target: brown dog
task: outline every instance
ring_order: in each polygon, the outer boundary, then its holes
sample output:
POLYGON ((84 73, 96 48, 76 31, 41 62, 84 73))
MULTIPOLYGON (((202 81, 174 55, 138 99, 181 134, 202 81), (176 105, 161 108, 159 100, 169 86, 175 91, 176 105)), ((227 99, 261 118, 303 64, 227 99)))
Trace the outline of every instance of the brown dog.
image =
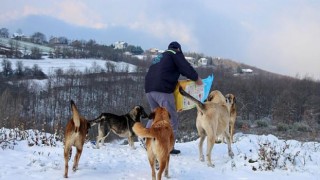
POLYGON ((74 171, 76 171, 78 167, 79 160, 83 149, 83 145, 85 141, 86 136, 90 127, 90 123, 86 121, 85 117, 81 117, 73 100, 71 100, 71 107, 73 115, 73 116, 69 121, 66 127, 65 132, 64 153, 65 166, 65 170, 64 177, 68 179, 68 162, 71 157, 72 151, 72 146, 76 146, 77 152, 74 159, 73 170, 74 171))
POLYGON ((149 129, 145 128, 140 122, 135 123, 133 127, 133 131, 140 137, 146 137, 146 145, 148 157, 152 172, 152 180, 156 180, 155 164, 156 159, 160 164, 159 171, 157 175, 157 180, 161 180, 162 173, 165 171, 165 177, 169 177, 168 169, 169 165, 170 156, 170 152, 173 148, 174 144, 174 138, 173 131, 172 127, 170 123, 170 114, 165 108, 159 107, 149 115, 149 119, 153 119, 152 125, 149 129))
POLYGON ((225 97, 227 101, 227 102, 231 104, 230 111, 230 123, 229 130, 231 138, 231 142, 233 142, 234 128, 235 123, 237 114, 236 109, 236 97, 232 94, 229 94, 225 95, 225 97))
POLYGON ((204 162, 203 147, 203 142, 207 135, 207 148, 206 157, 208 166, 214 167, 211 161, 211 152, 215 143, 216 138, 220 135, 224 135, 227 139, 228 147, 228 153, 230 157, 233 157, 234 155, 231 148, 231 144, 229 130, 230 114, 228 109, 228 103, 224 104, 216 103, 209 101, 202 103, 196 99, 186 92, 180 87, 179 91, 181 94, 195 103, 198 111, 196 121, 196 125, 198 133, 200 137, 199 148, 199 159, 204 162))

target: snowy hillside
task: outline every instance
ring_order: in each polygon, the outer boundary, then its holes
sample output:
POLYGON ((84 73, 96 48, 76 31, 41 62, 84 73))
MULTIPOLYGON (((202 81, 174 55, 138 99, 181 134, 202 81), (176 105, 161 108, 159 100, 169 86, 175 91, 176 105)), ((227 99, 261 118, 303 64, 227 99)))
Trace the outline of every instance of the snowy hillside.
POLYGON ((37 64, 46 75, 49 75, 55 72, 55 70, 59 69, 59 68, 65 71, 70 69, 74 69, 78 70, 84 73, 86 69, 94 68, 98 66, 106 71, 106 64, 107 62, 113 64, 115 67, 115 71, 118 72, 135 72, 136 70, 136 66, 134 65, 123 62, 116 62, 107 60, 91 59, 55 59, 45 58, 40 60, 22 59, 7 59, 12 62, 12 68, 15 69, 16 67, 16 61, 20 61, 24 64, 22 65, 30 68, 36 64, 37 64))
POLYGON ((23 41, 18 41, 10 38, 6 38, 0 37, 0 45, 1 45, 5 47, 10 48, 10 41, 12 41, 19 44, 20 50, 22 52, 26 50, 29 52, 31 52, 31 49, 35 47, 39 49, 44 53, 50 54, 49 53, 54 51, 54 49, 50 47, 37 44, 33 43, 31 43, 23 41))
MULTIPOLYGON (((249 135, 239 133, 235 135, 236 142, 231 146, 235 154, 234 159, 230 159, 227 154, 227 148, 226 144, 216 144, 213 149, 212 156, 215 167, 208 167, 205 162, 200 162, 198 158, 198 140, 185 143, 177 143, 175 146, 183 152, 179 156, 172 155, 170 160, 169 171, 172 180, 204 180, 219 179, 230 180, 239 179, 243 180, 248 179, 271 179, 292 180, 309 179, 314 180, 319 179, 320 171, 320 144, 315 142, 301 143, 297 141, 286 141, 280 140, 272 135, 263 136, 249 135)), ((39 180, 44 178, 48 180, 55 179, 63 179, 64 166, 63 155, 63 145, 60 141, 48 143, 56 146, 48 146, 41 144, 29 146, 28 144, 33 144, 37 139, 40 143, 41 136, 29 131, 26 140, 15 141, 9 140, 10 130, 2 128, 0 132, 0 144, 2 148, 0 155, 1 168, 0 169, 0 179, 5 180, 26 179, 39 180), (7 142, 3 141, 4 137, 8 137, 7 142)), ((95 145, 90 142, 86 142, 79 164, 79 171, 73 172, 71 168, 76 149, 73 149, 73 154, 72 158, 69 162, 69 179, 92 180, 98 179, 123 180, 147 180, 151 179, 151 172, 147 157, 146 151, 136 142, 136 149, 130 149, 128 145, 122 145, 122 141, 116 141, 107 143, 99 149, 95 149, 95 145)), ((41 135, 49 138, 50 135, 41 135)), ((15 136, 11 134, 12 139, 15 136)))

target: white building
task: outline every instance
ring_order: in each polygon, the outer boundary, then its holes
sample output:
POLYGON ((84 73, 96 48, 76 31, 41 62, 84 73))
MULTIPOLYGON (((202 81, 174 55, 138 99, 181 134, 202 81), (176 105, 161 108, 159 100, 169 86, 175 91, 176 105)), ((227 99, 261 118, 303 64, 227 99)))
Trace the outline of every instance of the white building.
POLYGON ((208 59, 206 58, 200 58, 198 61, 198 65, 201 66, 207 66, 208 64, 208 59))
POLYGON ((128 45, 129 44, 123 41, 118 41, 114 43, 115 49, 123 49, 127 48, 128 45))
POLYGON ((242 69, 242 71, 241 69, 242 73, 249 73, 249 74, 253 72, 253 70, 251 69, 242 69))
POLYGON ((193 57, 187 57, 186 55, 185 59, 193 66, 195 66, 195 58, 193 57))

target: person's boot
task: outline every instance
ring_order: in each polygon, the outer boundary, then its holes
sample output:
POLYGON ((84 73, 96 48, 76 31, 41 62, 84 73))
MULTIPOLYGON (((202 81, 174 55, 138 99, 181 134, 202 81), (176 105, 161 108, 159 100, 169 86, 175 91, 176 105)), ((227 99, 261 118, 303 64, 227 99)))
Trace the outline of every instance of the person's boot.
MULTIPOLYGON (((173 148, 170 152, 170 154, 179 154, 182 152, 179 150, 175 149, 175 147, 173 147, 173 148)), ((177 134, 177 131, 174 131, 174 146, 175 146, 177 134)))
POLYGON ((181 151, 174 148, 170 151, 170 154, 180 154, 181 152, 181 151))

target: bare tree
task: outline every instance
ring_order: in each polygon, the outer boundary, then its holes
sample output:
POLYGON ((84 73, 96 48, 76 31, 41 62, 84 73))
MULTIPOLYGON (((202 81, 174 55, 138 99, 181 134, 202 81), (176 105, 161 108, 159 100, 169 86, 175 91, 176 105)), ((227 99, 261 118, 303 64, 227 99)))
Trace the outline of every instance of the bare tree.
POLYGON ((1 28, 0 31, 0 37, 7 38, 9 38, 9 30, 6 28, 1 28))
POLYGON ((21 77, 24 75, 24 67, 22 61, 17 61, 16 63, 16 67, 15 74, 16 76, 21 77))
POLYGON ((35 47, 34 46, 31 50, 31 55, 30 55, 32 59, 41 59, 42 54, 41 56, 41 50, 39 48, 35 47))
POLYGON ((3 72, 2 70, 2 72, 3 76, 8 77, 12 76, 13 72, 12 68, 12 64, 9 60, 5 59, 3 59, 2 64, 1 62, 3 72))
POLYGON ((47 40, 46 41, 46 37, 43 33, 39 32, 34 33, 31 37, 31 41, 34 43, 38 44, 42 44, 46 42, 47 40))

